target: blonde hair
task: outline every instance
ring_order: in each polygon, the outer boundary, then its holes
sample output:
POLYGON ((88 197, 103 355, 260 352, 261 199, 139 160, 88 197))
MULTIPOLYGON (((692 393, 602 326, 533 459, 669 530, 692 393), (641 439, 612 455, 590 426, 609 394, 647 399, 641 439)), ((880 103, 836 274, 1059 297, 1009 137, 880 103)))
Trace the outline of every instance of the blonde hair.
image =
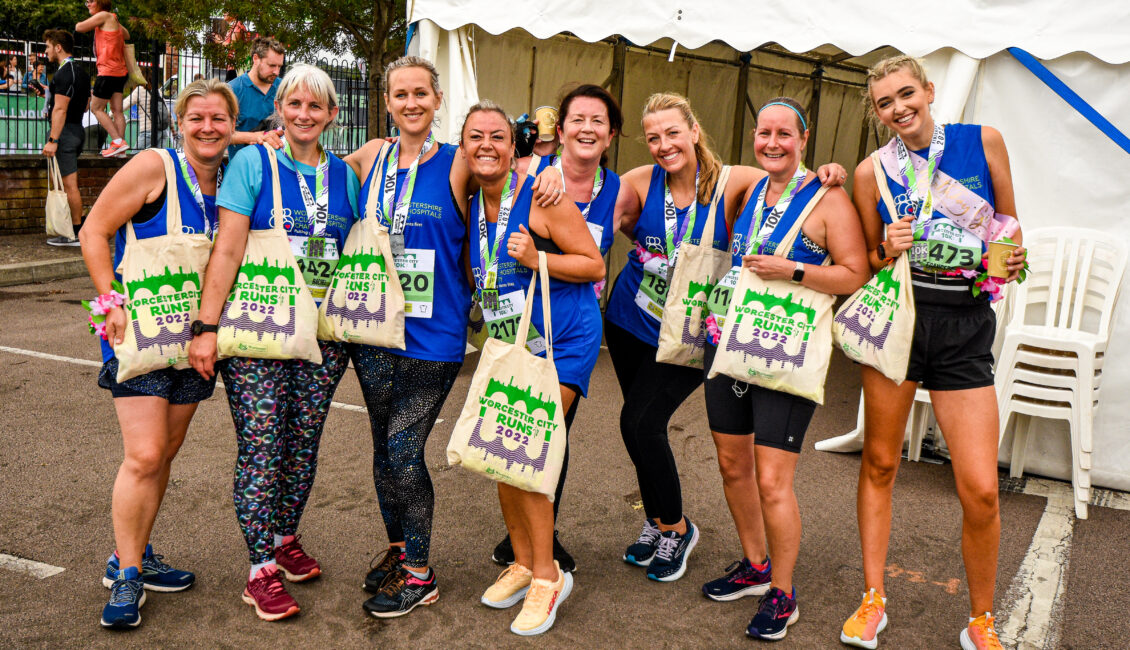
POLYGON ((907 70, 924 88, 930 83, 922 60, 916 57, 905 55, 896 55, 882 59, 867 70, 866 85, 864 92, 865 109, 869 118, 877 122, 877 115, 875 111, 875 103, 871 91, 873 83, 899 70, 907 70))
POLYGON ((425 70, 429 73, 430 83, 434 93, 438 96, 442 94, 439 79, 439 73, 432 62, 424 58, 416 56, 405 56, 397 59, 387 65, 384 71, 383 82, 384 92, 387 96, 389 90, 390 79, 393 72, 403 69, 410 68, 421 68, 425 70))
MULTIPOLYGON (((291 93, 302 87, 313 95, 315 99, 332 109, 338 107, 338 97, 332 81, 326 72, 315 66, 303 63, 299 63, 290 68, 283 77, 277 89, 276 96, 276 103, 281 106, 291 93)), ((336 118, 326 126, 327 129, 339 126, 336 118)), ((282 122, 281 117, 277 111, 272 117, 272 121, 282 122)))
POLYGON ((693 146, 699 169, 699 180, 697 190, 697 203, 709 202, 723 165, 722 162, 709 145, 709 138, 693 111, 688 100, 681 95, 674 93, 654 93, 647 99, 641 118, 660 111, 671 109, 677 109, 690 128, 699 125, 699 140, 693 146))
POLYGON ((238 120, 239 107, 237 98, 229 85, 215 78, 210 78, 193 81, 180 91, 174 106, 174 111, 179 121, 183 119, 187 111, 187 105, 190 100, 195 97, 205 98, 210 95, 215 94, 221 96, 226 105, 233 124, 238 120))

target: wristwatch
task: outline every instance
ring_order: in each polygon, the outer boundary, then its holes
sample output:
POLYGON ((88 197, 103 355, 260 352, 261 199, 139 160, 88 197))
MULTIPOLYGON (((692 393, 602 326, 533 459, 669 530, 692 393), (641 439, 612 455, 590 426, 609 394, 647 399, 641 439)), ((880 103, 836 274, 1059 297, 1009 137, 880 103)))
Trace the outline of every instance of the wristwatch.
POLYGON ((214 333, 218 332, 218 324, 213 324, 209 325, 204 323, 200 320, 196 320, 191 323, 190 330, 194 337, 204 333, 214 333))
POLYGON ((47 139, 47 143, 58 143, 58 140, 55 138, 48 136, 47 139))
POLYGON ((800 284, 803 280, 805 273, 804 263, 797 261, 795 263, 795 269, 792 276, 791 281, 796 284, 800 284))

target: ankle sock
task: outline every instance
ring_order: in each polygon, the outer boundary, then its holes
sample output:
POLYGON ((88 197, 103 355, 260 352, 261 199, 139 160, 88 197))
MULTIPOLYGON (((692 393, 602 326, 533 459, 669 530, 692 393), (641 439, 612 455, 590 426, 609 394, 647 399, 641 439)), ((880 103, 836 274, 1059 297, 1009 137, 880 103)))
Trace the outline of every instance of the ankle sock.
POLYGON ((422 580, 427 580, 429 577, 431 572, 430 569, 421 572, 414 570, 405 568, 405 570, 415 577, 422 580))
POLYGON ((258 574, 260 570, 268 567, 275 566, 276 563, 273 561, 268 562, 252 564, 250 571, 249 580, 254 580, 258 574))
POLYGON ((768 568, 769 564, 769 559, 767 556, 763 563, 754 563, 750 562, 753 568, 758 571, 764 571, 768 568))

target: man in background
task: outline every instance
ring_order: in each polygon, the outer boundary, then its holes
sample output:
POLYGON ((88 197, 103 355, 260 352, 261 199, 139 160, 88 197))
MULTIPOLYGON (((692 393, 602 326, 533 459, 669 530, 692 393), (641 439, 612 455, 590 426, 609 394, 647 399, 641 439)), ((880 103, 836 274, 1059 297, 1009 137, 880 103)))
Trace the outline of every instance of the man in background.
POLYGON ((46 43, 46 56, 59 66, 49 84, 50 97, 46 106, 51 126, 42 153, 48 157, 55 157, 58 162, 76 236, 74 239, 59 236, 49 239, 47 243, 54 246, 79 246, 77 235, 81 226, 83 210, 77 179, 78 159, 86 136, 82 123, 91 96, 91 82, 88 73, 73 61, 74 40, 71 33, 63 30, 51 29, 44 32, 43 38, 46 43))
POLYGON ((239 118, 228 151, 229 160, 242 147, 251 144, 267 143, 277 148, 281 147, 280 133, 268 127, 264 122, 274 111, 274 102, 280 74, 284 63, 285 49, 278 40, 268 37, 259 37, 254 42, 252 54, 252 65, 249 71, 229 83, 239 103, 239 118))

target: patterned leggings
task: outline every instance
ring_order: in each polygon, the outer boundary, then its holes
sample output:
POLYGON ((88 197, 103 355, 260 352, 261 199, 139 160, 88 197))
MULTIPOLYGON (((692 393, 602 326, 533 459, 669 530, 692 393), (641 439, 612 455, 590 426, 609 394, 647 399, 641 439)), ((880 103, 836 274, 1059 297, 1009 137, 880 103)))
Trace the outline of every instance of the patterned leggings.
POLYGON ((273 559, 273 535, 295 535, 315 478, 319 442, 333 394, 347 367, 347 357, 343 344, 319 341, 323 360, 322 366, 299 360, 231 358, 224 363, 221 370, 237 435, 238 451, 234 475, 234 503, 239 524, 244 535, 252 565, 273 559))
POLYGON ((389 542, 405 542, 407 566, 422 567, 428 564, 435 492, 424 459, 425 443, 463 363, 421 360, 402 356, 370 346, 348 345, 349 350, 364 396, 370 419, 373 442, 373 476, 381 512, 389 542))

